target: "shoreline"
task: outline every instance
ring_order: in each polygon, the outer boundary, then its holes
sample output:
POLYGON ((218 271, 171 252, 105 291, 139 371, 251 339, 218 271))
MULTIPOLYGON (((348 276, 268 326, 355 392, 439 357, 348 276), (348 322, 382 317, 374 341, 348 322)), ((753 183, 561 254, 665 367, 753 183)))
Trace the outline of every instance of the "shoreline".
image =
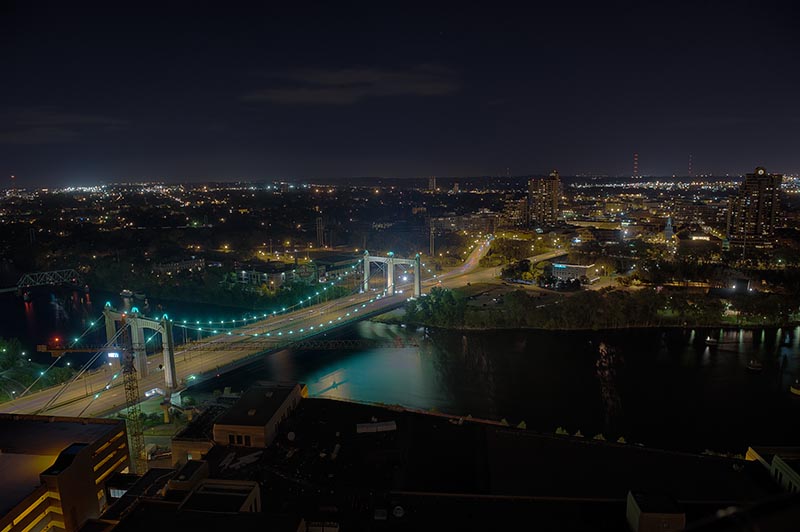
POLYGON ((372 317, 369 321, 390 325, 404 325, 408 327, 419 327, 449 331, 478 332, 501 331, 520 331, 518 330, 545 332, 588 332, 610 330, 655 329, 714 329, 737 330, 757 330, 769 328, 773 329, 786 328, 794 328, 800 326, 800 322, 794 322, 783 324, 743 325, 721 324, 684 325, 672 324, 637 325, 614 326, 593 328, 556 328, 521 326, 516 327, 498 326, 477 327, 471 326, 447 326, 408 322, 392 317, 382 319, 384 315, 372 317))

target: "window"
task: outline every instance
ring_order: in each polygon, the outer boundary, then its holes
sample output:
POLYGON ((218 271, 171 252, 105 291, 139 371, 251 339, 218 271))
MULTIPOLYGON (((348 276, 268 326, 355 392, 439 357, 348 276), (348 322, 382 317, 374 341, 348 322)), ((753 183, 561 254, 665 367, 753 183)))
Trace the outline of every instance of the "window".
POLYGON ((250 445, 251 447, 251 436, 249 435, 245 435, 245 445, 249 447, 250 445))
POLYGON ((233 434, 229 434, 228 438, 229 440, 229 444, 232 445, 235 443, 234 436, 233 434))
POLYGON ((236 443, 240 445, 243 443, 243 439, 242 435, 236 435, 236 443))

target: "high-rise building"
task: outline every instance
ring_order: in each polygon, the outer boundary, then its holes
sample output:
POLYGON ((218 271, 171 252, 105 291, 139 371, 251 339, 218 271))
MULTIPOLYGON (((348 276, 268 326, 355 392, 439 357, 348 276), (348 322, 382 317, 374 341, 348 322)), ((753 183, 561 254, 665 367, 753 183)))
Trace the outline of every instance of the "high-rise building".
POLYGON ((316 217, 316 227, 317 245, 320 247, 324 247, 324 228, 325 230, 324 222, 322 217, 316 217))
POLYGON ((436 177, 434 176, 430 176, 428 180, 428 190, 432 192, 435 192, 437 188, 436 181, 436 177))
POLYGON ((742 249, 742 253, 751 248, 771 248, 774 243, 774 232, 778 216, 779 204, 779 195, 782 178, 782 174, 768 174, 763 167, 757 167, 754 173, 748 173, 740 186, 738 193, 730 199, 728 223, 728 238, 731 245, 742 249))
POLYGON ((529 181, 528 202, 528 221, 530 225, 539 226, 553 226, 557 221, 559 213, 560 179, 559 173, 555 170, 548 177, 540 178, 533 178, 529 181))
POLYGON ((664 229, 664 236, 665 240, 669 242, 673 237, 675 235, 671 216, 667 218, 664 229))

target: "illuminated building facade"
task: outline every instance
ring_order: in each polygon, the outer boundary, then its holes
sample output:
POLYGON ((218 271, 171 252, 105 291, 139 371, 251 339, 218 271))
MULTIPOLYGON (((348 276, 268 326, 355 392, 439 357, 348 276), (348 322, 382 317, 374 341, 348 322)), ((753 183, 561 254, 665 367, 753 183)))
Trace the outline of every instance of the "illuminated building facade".
POLYGON ((48 530, 71 532, 78 530, 87 520, 98 517, 107 505, 106 481, 116 473, 126 470, 130 461, 126 428, 123 420, 7 414, 0 414, 0 532, 37 532, 48 530))
POLYGON ((594 264, 586 265, 582 265, 562 263, 552 263, 552 276, 561 281, 580 280, 585 280, 591 283, 599 277, 599 270, 594 264))
POLYGON ((537 226, 550 226, 555 225, 558 219, 559 211, 559 201, 561 185, 559 173, 555 169, 548 177, 542 178, 534 178, 529 181, 528 202, 528 221, 530 225, 537 226))
POLYGON ((732 247, 741 248, 743 254, 747 248, 772 248, 774 244, 774 233, 778 216, 780 187, 783 176, 779 174, 770 174, 762 167, 757 167, 754 173, 747 174, 737 193, 730 201, 728 227, 728 238, 732 247))

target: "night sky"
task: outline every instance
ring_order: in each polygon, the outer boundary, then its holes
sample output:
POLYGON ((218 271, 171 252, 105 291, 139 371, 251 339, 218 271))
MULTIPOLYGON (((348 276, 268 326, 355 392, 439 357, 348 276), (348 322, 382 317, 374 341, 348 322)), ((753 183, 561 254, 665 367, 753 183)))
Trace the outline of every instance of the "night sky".
POLYGON ((18 186, 81 184, 150 179, 171 181, 305 179, 356 176, 460 176, 543 173, 557 167, 564 175, 591 173, 630 176, 633 152, 638 152, 642 175, 686 175, 688 154, 693 153, 695 173, 740 174, 762 164, 771 171, 800 172, 800 8, 763 2, 553 3, 562 7, 481 2, 479 8, 456 2, 434 8, 422 4, 377 2, 346 8, 340 3, 283 2, 285 9, 232 2, 184 3, 108 2, 104 3, 0 1, 0 174, 4 188, 16 174, 18 186))

